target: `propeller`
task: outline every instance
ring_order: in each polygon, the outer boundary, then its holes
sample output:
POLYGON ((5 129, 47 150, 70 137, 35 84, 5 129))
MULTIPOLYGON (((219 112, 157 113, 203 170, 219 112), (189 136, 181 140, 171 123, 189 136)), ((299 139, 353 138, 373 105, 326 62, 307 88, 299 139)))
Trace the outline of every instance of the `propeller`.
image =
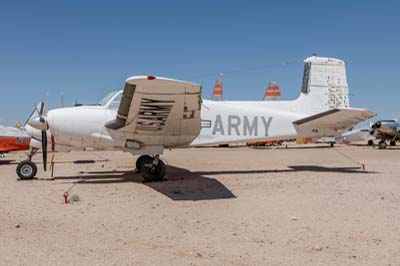
POLYGON ((374 135, 375 131, 375 130, 380 128, 382 124, 379 120, 377 123, 376 121, 373 125, 370 121, 370 129, 371 127, 370 132, 371 133, 369 134, 374 135))
POLYGON ((372 125, 373 130, 374 129, 379 129, 381 127, 382 123, 379 121, 375 123, 372 125))
POLYGON ((47 169, 47 145, 48 147, 47 138, 47 131, 48 127, 45 115, 46 111, 46 104, 43 102, 41 102, 39 113, 39 120, 43 125, 41 132, 42 151, 43 161, 43 167, 45 172, 47 169))
POLYGON ((43 131, 41 132, 42 134, 42 148, 43 162, 43 166, 45 172, 47 169, 47 131, 43 131))
MULTIPOLYGON (((49 127, 47 117, 47 98, 46 101, 38 104, 25 123, 25 125, 27 124, 31 127, 41 131, 41 138, 43 162, 43 167, 44 171, 47 171, 48 155, 48 139, 47 134, 49 127)), ((50 134, 51 138, 50 140, 52 156, 51 155, 50 165, 51 175, 53 178, 54 166, 55 139, 54 136, 50 134)), ((63 94, 62 96, 62 106, 63 104, 63 94)))
POLYGON ((41 102, 32 113, 29 117, 25 124, 27 124, 36 129, 41 131, 41 139, 42 147, 43 163, 44 171, 48 170, 47 169, 47 145, 48 147, 47 138, 47 134, 48 126, 46 116, 47 110, 45 102, 41 102), (37 118, 34 115, 36 111, 38 114, 37 118))

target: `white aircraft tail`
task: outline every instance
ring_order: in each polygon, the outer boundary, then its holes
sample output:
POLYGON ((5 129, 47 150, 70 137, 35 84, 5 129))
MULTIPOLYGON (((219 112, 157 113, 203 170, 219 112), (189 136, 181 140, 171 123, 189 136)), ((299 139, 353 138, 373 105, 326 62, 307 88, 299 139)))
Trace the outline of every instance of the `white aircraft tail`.
POLYGON ((346 75, 345 62, 339 59, 331 58, 317 57, 315 55, 304 60, 304 72, 301 93, 300 97, 297 99, 298 103, 299 112, 306 114, 314 114, 326 111, 332 109, 345 108, 349 108, 349 93, 346 75))

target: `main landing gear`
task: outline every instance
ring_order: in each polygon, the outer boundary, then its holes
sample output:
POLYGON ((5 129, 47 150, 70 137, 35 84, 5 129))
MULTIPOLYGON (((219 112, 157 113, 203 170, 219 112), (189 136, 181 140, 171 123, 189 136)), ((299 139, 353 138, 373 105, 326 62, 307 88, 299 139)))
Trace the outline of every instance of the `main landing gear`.
POLYGON ((156 156, 152 157, 148 155, 142 155, 137 159, 136 164, 136 168, 137 170, 147 182, 152 182, 164 180, 163 179, 166 173, 166 166, 163 161, 159 159, 159 155, 154 155, 156 156))
POLYGON ((18 179, 24 180, 31 179, 35 177, 37 173, 37 167, 35 163, 31 161, 32 158, 35 154, 37 150, 38 149, 30 148, 30 150, 28 154, 28 159, 20 162, 17 166, 16 170, 17 176, 18 174, 18 179))
POLYGON ((379 141, 378 145, 379 149, 386 149, 387 145, 385 140, 380 140, 382 141, 379 141))

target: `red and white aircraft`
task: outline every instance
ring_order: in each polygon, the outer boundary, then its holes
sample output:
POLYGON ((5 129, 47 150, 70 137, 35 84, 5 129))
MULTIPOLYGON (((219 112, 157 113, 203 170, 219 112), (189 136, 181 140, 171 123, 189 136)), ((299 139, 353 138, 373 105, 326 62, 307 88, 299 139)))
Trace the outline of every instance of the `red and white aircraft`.
MULTIPOLYGON (((124 89, 110 94, 96 106, 83 106, 51 110, 46 114, 43 102, 37 117, 32 117, 26 126, 27 132, 37 139, 42 139, 44 167, 47 163, 47 147, 48 137, 46 131, 51 131, 50 142, 55 149, 64 148, 68 149, 89 147, 95 149, 119 149, 140 156, 136 162, 136 168, 147 181, 157 181, 162 179, 166 172, 166 165, 159 159, 164 149, 203 145, 208 145, 277 139, 288 139, 298 137, 310 137, 317 138, 338 136, 356 124, 374 116, 374 114, 364 109, 349 108, 348 87, 345 70, 345 63, 341 60, 314 56, 304 60, 304 73, 300 96, 296 100, 288 101, 209 101, 201 98, 201 85, 189 82, 151 76, 134 76, 126 80, 124 89)), ((17 175, 22 179, 35 177, 37 167, 31 160, 33 153, 31 153, 29 159, 21 162, 17 168, 17 175)))
POLYGON ((0 157, 4 157, 4 154, 9 152, 23 150, 28 150, 30 146, 31 137, 28 135, 22 130, 16 128, 0 126, 0 157))

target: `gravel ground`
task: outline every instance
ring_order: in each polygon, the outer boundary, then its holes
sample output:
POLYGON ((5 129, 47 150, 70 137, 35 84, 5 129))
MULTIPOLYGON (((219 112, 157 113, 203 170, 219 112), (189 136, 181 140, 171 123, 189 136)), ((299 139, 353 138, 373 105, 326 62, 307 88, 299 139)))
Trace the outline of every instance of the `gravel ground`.
MULTIPOLYGON (((335 148, 307 145, 293 145, 286 149, 269 148, 253 149, 244 147, 226 148, 196 148, 167 151, 162 157, 168 164, 167 181, 156 183, 143 183, 141 177, 134 172, 134 157, 127 153, 113 151, 57 153, 55 170, 56 180, 45 180, 16 181, 16 161, 24 158, 23 153, 10 154, 0 162, 0 265, 286 265, 400 265, 400 148, 381 150, 363 146, 339 146, 335 148), (64 204, 62 196, 65 191, 80 198, 76 203, 64 204), (365 172, 361 169, 359 163, 365 164, 365 172)), ((39 178, 45 178, 47 174, 42 173, 39 165, 39 178)), ((40 153, 34 159, 40 163, 40 153)))

